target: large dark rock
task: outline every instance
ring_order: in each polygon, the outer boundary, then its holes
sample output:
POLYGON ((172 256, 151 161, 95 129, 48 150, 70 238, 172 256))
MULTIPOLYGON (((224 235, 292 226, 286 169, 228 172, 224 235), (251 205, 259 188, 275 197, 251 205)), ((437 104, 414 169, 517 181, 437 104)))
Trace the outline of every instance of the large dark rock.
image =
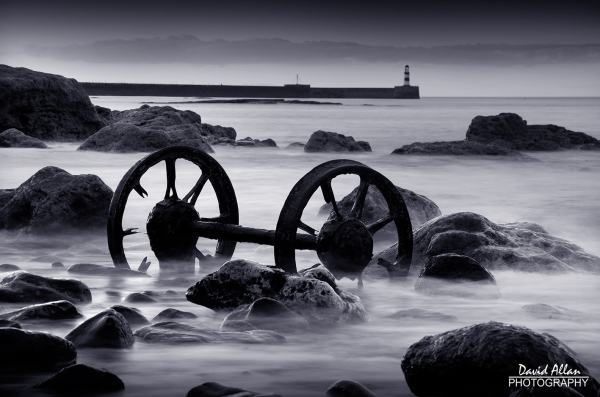
POLYGON ((82 315, 76 307, 71 302, 64 300, 52 302, 28 306, 24 308, 13 311, 0 314, 0 319, 15 321, 22 321, 42 319, 56 320, 67 319, 73 319, 82 317, 82 315))
POLYGON ((80 175, 73 175, 57 167, 49 166, 40 170, 13 191, 10 199, 4 206, 0 207, 0 229, 17 230, 32 233, 62 233, 84 231, 103 231, 106 227, 109 207, 113 192, 98 176, 90 174, 80 175))
POLYGON ((0 134, 0 147, 28 148, 49 148, 46 144, 38 139, 25 135, 24 133, 14 128, 11 128, 1 133, 0 134))
POLYGON ((30 368, 63 367, 74 363, 77 355, 75 347, 72 343, 62 338, 44 332, 30 331, 14 328, 0 328, 0 350, 2 353, 0 356, 0 367, 5 368, 30 368))
MULTIPOLYGON (((439 207, 432 201, 425 196, 416 193, 407 189, 396 186, 406 204, 413 229, 434 218, 441 215, 439 207)), ((371 185, 368 189, 364 204, 361 221, 368 225, 382 218, 385 218, 389 212, 387 204, 383 196, 377 188, 371 185)), ((345 216, 349 214, 356 199, 358 188, 357 186, 352 192, 337 202, 337 207, 341 214, 345 216)), ((396 226, 391 222, 375 234, 375 239, 380 240, 397 240, 396 226)), ((332 211, 332 204, 323 204, 319 210, 317 215, 327 215, 332 211)))
POLYGON ((240 147, 271 148, 279 148, 274 140, 269 138, 264 140, 252 139, 251 137, 247 137, 236 141, 236 146, 240 147))
POLYGON ((246 390, 235 387, 226 386, 215 382, 207 382, 193 388, 187 393, 186 397, 281 397, 280 395, 268 393, 259 393, 246 390))
POLYGON ((447 155, 470 156, 492 156, 499 159, 506 159, 520 161, 538 161, 529 156, 520 153, 515 150, 500 146, 494 143, 477 142, 465 140, 461 141, 424 142, 416 142, 394 150, 391 154, 398 155, 447 155))
POLYGON ((126 303, 149 304, 157 303, 158 301, 153 297, 148 294, 136 292, 127 295, 121 299, 121 302, 126 303))
POLYGON ((586 386, 573 388, 584 396, 595 397, 600 389, 600 385, 590 374, 586 367, 569 352, 559 340, 548 334, 539 334, 525 327, 495 322, 489 322, 470 326, 423 338, 408 348, 400 364, 409 387, 416 396, 455 396, 474 397, 487 396, 494 397, 507 396, 510 392, 508 376, 519 376, 520 364, 531 370, 539 369, 543 370, 548 364, 547 377, 552 375, 553 366, 567 365, 569 370, 578 370, 582 376, 590 376, 586 386))
POLYGON ((70 341, 78 348, 86 348, 84 347, 97 348, 101 347, 110 348, 131 348, 134 342, 133 333, 126 319, 119 313, 112 309, 107 309, 90 318, 71 331, 65 338, 70 341))
POLYGON ((243 343, 281 343, 285 341, 285 337, 275 332, 266 330, 255 330, 239 332, 230 332, 218 331, 202 326, 194 326, 187 324, 171 321, 153 324, 139 329, 135 331, 134 335, 143 341, 149 343, 164 343, 171 344, 194 343, 220 343, 224 342, 243 343))
POLYGON ((67 269, 68 273, 98 276, 127 277, 150 277, 148 274, 130 269, 119 268, 112 266, 111 267, 94 264, 82 263, 78 264, 74 264, 67 269))
POLYGON ((367 142, 361 142, 361 144, 355 141, 353 137, 340 134, 333 132, 329 132, 320 130, 312 133, 304 148, 304 152, 365 152, 371 150, 365 150, 368 144, 367 142))
POLYGON ((19 271, 6 274, 0 279, 0 302, 21 303, 43 303, 64 300, 77 304, 83 304, 90 303, 92 300, 90 289, 83 282, 72 279, 55 279, 32 274, 25 271, 19 271))
MULTIPOLYGON (((410 274, 417 275, 428 258, 445 253, 452 253, 471 257, 488 270, 514 270, 528 272, 558 273, 579 271, 600 273, 600 258, 585 252, 582 248, 563 239, 548 234, 544 228, 535 223, 523 222, 504 224, 496 224, 484 217, 475 213, 463 212, 441 216, 430 221, 414 231, 413 257, 410 274)), ((379 257, 394 263, 397 247, 393 246, 375 255, 363 274, 375 277, 386 271, 376 264, 379 257)))
POLYGON ((494 116, 476 116, 469 125, 466 135, 467 141, 490 143, 513 150, 536 151, 550 151, 576 148, 581 145, 590 145, 597 144, 598 140, 584 133, 571 131, 557 125, 530 125, 518 115, 513 113, 502 113, 494 116))
POLYGON ((311 323, 320 324, 342 323, 356 321, 367 321, 368 315, 359 297, 353 294, 333 288, 329 283, 315 278, 289 274, 276 267, 265 266, 251 261, 241 259, 227 262, 215 272, 204 277, 193 286, 189 288, 186 294, 188 301, 213 309, 222 310, 232 310, 242 305, 250 304, 260 298, 272 298, 282 303, 288 308, 306 319, 311 323))
POLYGON ((259 329, 270 330, 281 333, 286 333, 304 330, 309 327, 307 320, 295 313, 279 302, 273 299, 267 298, 260 298, 251 304, 240 306, 226 317, 223 322, 221 329, 234 328, 227 324, 232 321, 242 321, 251 324, 259 329))
POLYGON ((107 121, 108 125, 86 140, 78 149, 111 152, 152 152, 170 146, 179 145, 193 147, 206 152, 212 153, 211 142, 216 142, 223 138, 235 140, 236 133, 234 129, 225 127, 202 124, 200 115, 188 110, 178 110, 168 106, 154 106, 144 105, 139 108, 122 111, 112 111, 109 116, 107 111, 102 112, 107 121))
POLYGON ((327 389, 326 394, 329 397, 377 397, 370 390, 360 383, 352 380, 341 380, 334 383, 327 389))
POLYGON ((44 140, 73 141, 84 139, 98 131, 103 125, 86 92, 75 79, 68 79, 61 76, 38 72, 23 68, 15 68, 5 65, 0 65, 0 120, 0 132, 10 128, 15 128, 32 137, 44 140))
POLYGON ((426 295, 446 295, 462 297, 483 298, 496 299, 502 297, 493 275, 473 259, 464 255, 448 254, 442 254, 427 259, 426 263, 423 267, 415 284, 415 290, 426 295))
POLYGON ((54 390, 88 392, 111 392, 125 389, 124 383, 119 377, 105 370, 93 368, 83 364, 76 364, 71 366, 64 368, 59 372, 48 379, 33 386, 36 388, 54 390))
POLYGON ((140 310, 136 308, 120 305, 114 305, 109 308, 116 311, 122 315, 126 320, 131 327, 150 324, 150 321, 146 317, 142 315, 140 310))

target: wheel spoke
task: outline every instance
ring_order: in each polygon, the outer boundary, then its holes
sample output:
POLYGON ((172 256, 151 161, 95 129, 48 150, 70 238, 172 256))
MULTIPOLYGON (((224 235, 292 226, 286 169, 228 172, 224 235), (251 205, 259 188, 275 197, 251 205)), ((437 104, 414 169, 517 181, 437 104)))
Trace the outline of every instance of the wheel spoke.
POLYGON ((369 182, 366 180, 361 178, 356 197, 352 208, 350 212, 349 217, 355 219, 360 219, 362 215, 364 204, 368 190, 369 186, 369 182))
POLYGON ((394 221, 392 217, 388 215, 387 217, 380 219, 373 223, 367 226, 367 228, 370 234, 373 235, 392 221, 394 221))
POLYGON ((146 198, 144 196, 148 197, 148 194, 145 189, 141 186, 139 180, 133 187, 133 188, 142 198, 146 198))
POLYGON ((191 196, 191 200, 189 202, 191 205, 195 205, 196 201, 208 179, 209 179, 210 174, 207 172, 203 172, 193 188, 190 191, 183 199, 183 201, 188 202, 188 198, 189 200, 191 196))
POLYGON ((334 211, 336 213, 337 217, 341 219, 343 218, 339 212, 331 184, 331 180, 330 180, 323 182, 320 187, 322 191, 324 199, 326 203, 331 203, 334 211))
POLYGON ((316 236, 318 233, 318 231, 301 221, 299 221, 298 229, 299 227, 299 229, 304 231, 309 234, 316 236))
POLYGON ((178 198, 175 186, 176 175, 175 162, 176 159, 170 158, 165 159, 167 176, 167 187, 165 195, 165 200, 171 197, 175 199, 179 199, 178 198))
POLYGON ((136 230, 139 228, 129 228, 122 231, 122 236, 124 237, 130 235, 136 234, 140 233, 136 230))
POLYGON ((221 214, 221 215, 217 217, 207 218, 200 218, 200 221, 205 222, 227 223, 231 223, 229 221, 229 217, 225 214, 221 214))

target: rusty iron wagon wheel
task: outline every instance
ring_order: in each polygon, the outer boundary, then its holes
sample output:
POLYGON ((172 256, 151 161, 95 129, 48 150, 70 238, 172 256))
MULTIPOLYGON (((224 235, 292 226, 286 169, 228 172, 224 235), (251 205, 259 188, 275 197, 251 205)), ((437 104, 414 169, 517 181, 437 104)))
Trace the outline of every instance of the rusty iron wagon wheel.
MULTIPOLYGON (((196 258, 203 259, 203 255, 195 246, 198 237, 177 229, 180 221, 193 221, 198 220, 235 225, 239 225, 239 211, 236 197, 231 181, 219 163, 208 154, 195 148, 180 146, 171 146, 146 156, 129 169, 120 182, 113 196, 109 209, 107 232, 109 249, 115 267, 130 268, 124 250, 123 243, 124 237, 136 233, 134 228, 123 229, 123 216, 130 193, 135 190, 142 198, 148 194, 140 183, 142 176, 152 167, 161 162, 165 162, 167 179, 164 199, 157 203, 148 219, 147 229, 151 247, 158 259, 161 267, 169 267, 169 262, 179 262, 175 267, 183 265, 193 270, 196 258), (175 189, 176 171, 175 163, 177 159, 185 159, 199 167, 201 173, 193 188, 180 200, 175 189), (220 215, 214 218, 200 218, 194 206, 207 181, 211 183, 217 197, 220 215)), ((218 239, 215 251, 215 257, 222 261, 230 259, 236 247, 236 241, 218 239)))
POLYGON ((372 236, 389 223, 394 221, 398 238, 398 249, 395 263, 391 264, 398 277, 407 276, 412 258, 413 236, 411 222, 405 202, 393 183, 377 171, 361 163, 350 160, 332 160, 317 166, 298 181, 289 194, 281 211, 275 231, 275 264, 287 272, 297 273, 295 254, 297 234, 300 230, 317 237, 317 253, 321 261, 334 275, 338 279, 345 277, 360 279, 362 272, 372 258, 373 241, 372 236), (339 212, 331 183, 334 178, 345 174, 352 174, 360 177, 360 182, 353 206, 349 213, 344 216, 339 212), (319 187, 322 192, 325 202, 332 204, 332 212, 319 232, 301 221, 303 211, 312 196, 319 187), (387 204, 389 212, 387 216, 367 225, 360 221, 366 196, 370 185, 375 186, 382 194, 387 204))

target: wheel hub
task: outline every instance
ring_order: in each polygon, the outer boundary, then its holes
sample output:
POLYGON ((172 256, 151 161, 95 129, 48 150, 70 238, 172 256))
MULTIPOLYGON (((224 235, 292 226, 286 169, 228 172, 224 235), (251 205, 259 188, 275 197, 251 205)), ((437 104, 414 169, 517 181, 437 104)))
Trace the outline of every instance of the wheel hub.
POLYGON ((149 215, 146 226, 151 248, 159 261, 161 269, 169 268, 180 269, 194 270, 195 258, 195 249, 198 237, 186 232, 185 227, 189 222, 199 220, 200 218, 198 213, 192 205, 180 200, 172 198, 168 198, 156 204, 149 215))
POLYGON ((334 217, 326 222, 321 229, 317 238, 317 253, 319 258, 323 264, 338 280, 343 277, 347 277, 353 280, 361 275, 363 271, 373 256, 373 239, 367 228, 361 221, 353 219, 341 221, 334 217))

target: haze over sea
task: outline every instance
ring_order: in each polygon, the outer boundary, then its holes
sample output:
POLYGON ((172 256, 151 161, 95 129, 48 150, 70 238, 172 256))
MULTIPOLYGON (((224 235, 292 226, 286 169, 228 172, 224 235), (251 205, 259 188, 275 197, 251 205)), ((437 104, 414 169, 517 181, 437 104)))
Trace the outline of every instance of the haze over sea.
MULTIPOLYGON (((282 205, 295 183, 316 165, 333 158, 350 158, 373 167, 397 185, 433 199, 444 214, 466 211, 478 213, 497 223, 528 221, 541 224, 550 234, 570 240, 592 254, 600 256, 600 153, 583 151, 527 152, 539 162, 517 162, 492 158, 391 156, 392 150, 414 142, 462 140, 473 117, 509 112, 517 113, 531 124, 554 124, 600 138, 600 98, 426 98, 414 100, 322 99, 344 105, 260 104, 220 104, 178 103, 170 106, 199 113, 204 123, 236 128, 238 139, 249 136, 255 139, 273 138, 281 149, 293 142, 305 142, 315 130, 333 131, 369 142, 374 152, 363 154, 309 154, 298 150, 216 147, 213 155, 230 176, 240 208, 240 225, 274 230, 282 205)), ((277 393, 286 396, 322 396, 329 385, 340 379, 352 379, 363 383, 379 397, 411 395, 399 365, 406 348, 424 336, 489 320, 525 325, 540 333, 549 332, 570 346, 595 377, 600 380, 600 346, 597 342, 600 322, 600 276, 574 274, 555 276, 506 272, 494 272, 503 298, 497 301, 476 301, 458 298, 437 298, 418 295, 413 289, 414 279, 402 284, 368 280, 361 291, 347 278, 340 282, 342 287, 361 296, 370 315, 369 323, 288 336, 284 345, 211 345, 179 346, 153 345, 136 342, 132 351, 79 350, 78 362, 105 368, 119 375, 126 385, 125 396, 149 396, 184 395, 189 389, 204 382, 214 381, 255 391, 277 393), (519 308, 532 303, 544 303, 582 311, 581 322, 527 317, 519 308), (443 323, 385 319, 386 315, 409 308, 431 309, 458 317, 457 323, 443 323)), ((50 143, 51 150, 3 149, 0 159, 0 189, 15 188, 43 166, 55 165, 73 174, 94 173, 114 190, 127 170, 145 154, 120 154, 76 151, 77 143, 50 143)), ((111 265, 110 256, 98 253, 76 253, 66 256, 63 247, 39 244, 32 247, 0 240, 3 263, 14 263, 24 269, 57 277, 46 263, 28 262, 37 255, 64 255, 66 265, 83 262, 111 265)), ((92 290, 94 303, 81 309, 88 317, 115 303, 128 292, 174 289, 183 294, 188 286, 168 287, 156 280, 123 280, 117 285, 102 278, 80 277, 92 290)), ((164 193, 165 180, 164 166, 141 179, 150 198, 130 197, 123 227, 144 227, 147 214, 164 193)), ((116 110, 134 109, 146 102, 160 103, 202 100, 195 98, 133 97, 91 97, 92 103, 116 110)), ((148 273, 158 275, 158 263, 151 253, 144 233, 126 240, 126 253, 134 269, 145 255, 153 262, 148 273)), ((217 329, 224 316, 181 299, 167 306, 198 314, 198 323, 217 329)), ((239 243, 233 258, 244 258, 273 265, 273 248, 239 243)), ((198 177, 197 168, 179 161, 177 181, 179 192, 188 192, 198 177)), ((304 211, 303 221, 318 229, 324 220, 314 218, 324 199, 317 192, 304 211)), ((337 177, 333 186, 338 200, 358 185, 358 177, 337 177)), ((215 216, 216 203, 209 189, 201 195, 198 206, 201 216, 215 216)), ((35 328, 65 336, 78 322, 36 324, 35 328)), ((298 267, 307 267, 317 262, 316 254, 297 251, 298 267)), ((166 307, 160 305, 140 307, 146 317, 151 318, 166 307)), ((204 252, 214 253, 214 242, 202 239, 197 246, 204 252)), ((95 236, 91 242, 106 251, 106 240, 95 236)), ((29 386, 45 377, 15 380, 29 386)))

